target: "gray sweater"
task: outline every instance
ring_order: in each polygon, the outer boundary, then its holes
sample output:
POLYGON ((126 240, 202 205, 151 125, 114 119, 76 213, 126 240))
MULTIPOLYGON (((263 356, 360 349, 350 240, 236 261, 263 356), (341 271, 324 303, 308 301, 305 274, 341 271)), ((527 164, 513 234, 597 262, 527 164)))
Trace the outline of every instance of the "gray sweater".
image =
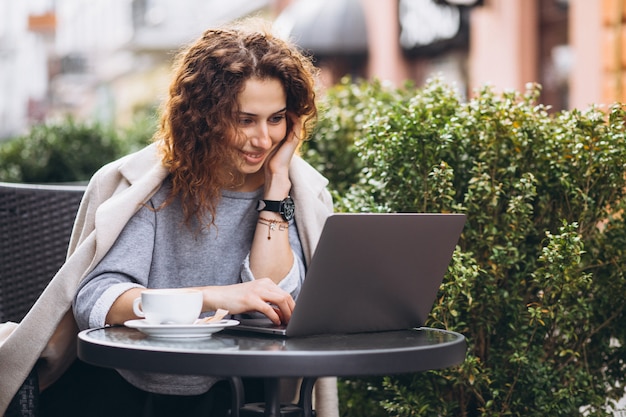
MULTIPOLYGON (((234 284, 255 279, 249 267, 249 253, 258 218, 256 203, 262 195, 262 189, 252 192, 240 192, 224 191, 216 212, 215 227, 199 230, 183 225, 182 210, 179 199, 162 209, 154 210, 166 199, 170 184, 166 181, 153 198, 132 217, 110 250, 101 261, 82 281, 74 300, 73 311, 80 330, 105 325, 105 317, 114 301, 124 292, 133 287, 160 288, 234 284)), ((147 391, 168 394, 190 395, 206 392, 217 379, 208 377, 167 375, 119 371, 129 382, 147 391)), ((305 275, 304 261, 296 226, 292 220, 288 230, 289 238, 294 255, 294 264, 289 273, 280 283, 280 287, 289 292, 296 298, 305 275)))

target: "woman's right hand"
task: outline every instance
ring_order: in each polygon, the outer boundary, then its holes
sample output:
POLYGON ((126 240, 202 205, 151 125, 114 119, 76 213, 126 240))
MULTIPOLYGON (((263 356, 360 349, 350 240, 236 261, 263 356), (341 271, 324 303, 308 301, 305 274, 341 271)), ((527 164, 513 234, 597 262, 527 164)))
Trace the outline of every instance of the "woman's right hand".
POLYGON ((252 281, 233 285, 204 287, 200 288, 203 292, 204 296, 204 300, 203 311, 213 311, 219 308, 228 310, 230 314, 239 314, 251 312, 259 312, 265 315, 275 324, 288 323, 295 305, 295 301, 291 295, 279 287, 270 278, 263 278, 252 281))

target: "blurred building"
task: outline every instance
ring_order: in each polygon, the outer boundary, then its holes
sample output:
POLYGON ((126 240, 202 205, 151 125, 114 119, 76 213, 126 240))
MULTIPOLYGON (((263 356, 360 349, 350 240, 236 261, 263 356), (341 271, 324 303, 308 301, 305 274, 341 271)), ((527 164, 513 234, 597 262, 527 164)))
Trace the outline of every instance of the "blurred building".
POLYGON ((54 33, 55 21, 53 14, 48 14, 45 8, 33 7, 30 20, 26 3, 4 0, 0 0, 0 137, 8 133, 19 131, 21 127, 25 125, 28 119, 39 119, 44 117, 45 109, 42 107, 46 97, 48 76, 48 64, 47 59, 54 33))
POLYGON ((169 78, 169 66, 174 52, 183 44, 199 36, 204 29, 267 8, 272 0, 85 0, 0 0, 0 139, 23 133, 34 123, 70 114, 82 119, 93 119, 106 123, 114 121, 128 122, 138 107, 154 105, 165 94, 169 78))
POLYGON ((292 20, 288 25, 294 38, 317 56, 316 33, 324 33, 326 38, 333 38, 340 42, 351 40, 352 50, 335 53, 327 45, 319 50, 322 66, 331 70, 330 84, 343 73, 388 80, 398 85, 409 78, 419 85, 434 74, 441 74, 450 82, 456 84, 462 94, 471 95, 475 88, 491 83, 497 90, 512 89, 523 90, 527 82, 536 82, 542 85, 542 102, 551 105, 554 110, 585 107, 592 103, 611 103, 617 100, 626 101, 623 85, 626 81, 624 52, 626 47, 625 0, 346 0, 338 1, 351 8, 352 17, 360 15, 365 27, 345 19, 345 10, 340 10, 334 19, 328 16, 337 0, 320 0, 325 6, 315 19, 300 17, 298 12, 289 9, 307 8, 308 0, 291 0, 278 19, 292 20), (367 39, 366 50, 357 39, 367 39), (347 28, 358 28, 351 32, 347 28))
POLYGON ((440 74, 457 86, 462 95, 470 96, 475 88, 489 83, 499 90, 512 89, 523 90, 527 82, 539 82, 543 87, 541 101, 556 110, 586 107, 592 103, 605 104, 626 100, 626 0, 202 0, 0 0, 0 138, 22 133, 32 124, 67 113, 108 122, 128 123, 138 108, 159 102, 166 92, 171 58, 180 45, 196 37, 207 27, 253 13, 260 13, 276 22, 277 29, 314 55, 316 62, 323 70, 323 85, 332 85, 344 75, 387 80, 399 86, 408 78, 420 86, 429 76, 440 74))

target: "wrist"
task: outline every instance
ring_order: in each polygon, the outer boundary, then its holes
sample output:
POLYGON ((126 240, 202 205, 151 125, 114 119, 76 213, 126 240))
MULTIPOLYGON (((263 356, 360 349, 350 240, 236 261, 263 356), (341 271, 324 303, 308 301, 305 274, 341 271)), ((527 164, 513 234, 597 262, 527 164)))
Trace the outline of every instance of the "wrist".
POLYGON ((221 289, 220 286, 207 286, 203 287, 199 287, 203 294, 203 307, 202 312, 209 311, 215 311, 219 308, 223 308, 222 307, 219 302, 222 298, 220 293, 221 289))
POLYGON ((265 184, 263 199, 268 200, 282 200, 289 196, 289 194, 291 187, 291 183, 290 179, 286 176, 282 175, 273 175, 266 179, 265 184))
POLYGON ((260 215, 258 221, 259 224, 267 226, 268 230, 267 231, 267 240, 271 240, 273 231, 280 232, 287 231, 290 223, 282 218, 278 220, 274 218, 270 218, 260 215))
POLYGON ((258 212, 269 212, 279 214, 281 215, 283 220, 287 222, 291 221, 294 217, 295 213, 295 204, 293 200, 290 196, 288 196, 281 200, 275 200, 263 199, 258 201, 256 208, 258 212))

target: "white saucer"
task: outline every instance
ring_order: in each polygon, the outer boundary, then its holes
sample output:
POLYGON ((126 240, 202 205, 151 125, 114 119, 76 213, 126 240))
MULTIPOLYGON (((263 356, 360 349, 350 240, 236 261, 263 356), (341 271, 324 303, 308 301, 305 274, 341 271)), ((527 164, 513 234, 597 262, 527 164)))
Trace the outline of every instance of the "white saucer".
POLYGON ((150 324, 144 319, 128 320, 123 324, 128 327, 134 328, 152 337, 167 338, 197 338, 208 337, 213 333, 218 332, 227 327, 238 325, 240 321, 234 320, 229 320, 225 319, 214 323, 192 324, 185 325, 171 324, 150 324))

